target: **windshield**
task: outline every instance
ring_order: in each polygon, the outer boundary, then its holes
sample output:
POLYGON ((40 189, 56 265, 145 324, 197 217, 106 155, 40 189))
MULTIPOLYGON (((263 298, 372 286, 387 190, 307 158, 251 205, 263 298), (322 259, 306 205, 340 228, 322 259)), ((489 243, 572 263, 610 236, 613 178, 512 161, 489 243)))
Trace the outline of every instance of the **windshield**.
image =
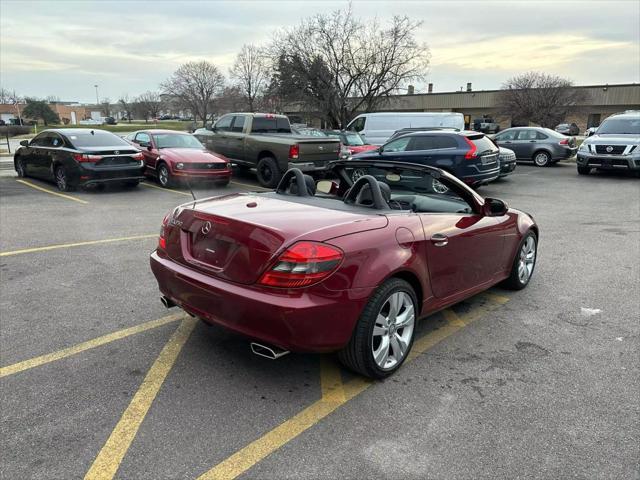
POLYGON ((612 118, 606 119, 598 129, 597 132, 599 135, 606 134, 621 134, 640 135, 640 117, 635 118, 612 118))
POLYGON ((123 146, 131 147, 125 140, 118 136, 109 132, 102 131, 88 130, 87 133, 83 132, 68 134, 67 135, 72 144, 76 147, 98 147, 123 146))
POLYGON ((379 182, 385 183, 390 187, 391 195, 390 208, 400 210, 411 210, 415 212, 430 213, 473 213, 471 206, 462 198, 437 179, 432 176, 430 172, 398 167, 365 166, 361 167, 345 167, 346 174, 354 181, 364 175, 372 175, 379 182))
POLYGON ((362 138, 359 134, 355 133, 345 133, 347 134, 343 134, 343 143, 347 145, 348 146, 360 146, 365 145, 365 144, 362 138))
POLYGON ((200 141, 192 135, 182 134, 154 134, 153 136, 157 149, 170 148, 185 148, 204 149, 204 147, 200 141))

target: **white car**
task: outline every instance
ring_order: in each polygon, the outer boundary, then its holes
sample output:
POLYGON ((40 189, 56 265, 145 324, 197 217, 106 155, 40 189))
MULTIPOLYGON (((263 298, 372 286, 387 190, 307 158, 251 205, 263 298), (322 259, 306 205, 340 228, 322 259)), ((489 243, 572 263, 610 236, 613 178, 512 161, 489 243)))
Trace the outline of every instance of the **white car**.
POLYGON ((103 125, 104 121, 102 120, 91 119, 88 119, 84 120, 80 120, 79 123, 81 125, 103 125))

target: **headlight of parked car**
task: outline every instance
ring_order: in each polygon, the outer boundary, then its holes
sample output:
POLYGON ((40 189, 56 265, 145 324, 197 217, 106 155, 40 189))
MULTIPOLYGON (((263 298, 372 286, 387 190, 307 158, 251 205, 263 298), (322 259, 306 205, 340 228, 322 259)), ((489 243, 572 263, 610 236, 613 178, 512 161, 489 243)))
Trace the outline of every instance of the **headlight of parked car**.
POLYGON ((184 164, 181 162, 179 163, 177 163, 176 166, 177 169, 182 169, 184 168, 184 164))
POLYGON ((579 149, 578 150, 582 152, 589 152, 589 150, 588 143, 587 145, 584 141, 579 147, 579 149))

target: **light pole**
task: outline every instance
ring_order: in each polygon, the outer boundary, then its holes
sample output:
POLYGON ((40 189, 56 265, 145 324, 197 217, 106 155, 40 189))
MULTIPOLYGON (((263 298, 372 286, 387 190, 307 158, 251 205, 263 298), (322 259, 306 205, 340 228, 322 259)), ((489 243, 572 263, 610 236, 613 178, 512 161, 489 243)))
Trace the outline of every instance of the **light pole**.
POLYGON ((99 105, 100 101, 99 103, 98 86, 96 83, 94 86, 96 90, 96 105, 99 105))

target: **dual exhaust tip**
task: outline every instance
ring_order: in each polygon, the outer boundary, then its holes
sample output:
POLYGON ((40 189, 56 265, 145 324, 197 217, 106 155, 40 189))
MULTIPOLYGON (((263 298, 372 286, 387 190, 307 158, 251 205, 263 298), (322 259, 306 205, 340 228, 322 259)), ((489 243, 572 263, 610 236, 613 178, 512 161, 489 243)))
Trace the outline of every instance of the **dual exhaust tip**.
MULTIPOLYGON (((251 351, 256 355, 273 360, 276 360, 286 355, 291 352, 272 345, 266 345, 255 342, 251 342, 250 345, 251 351)), ((162 295, 160 299, 165 308, 169 309, 178 305, 166 296, 162 295)))

